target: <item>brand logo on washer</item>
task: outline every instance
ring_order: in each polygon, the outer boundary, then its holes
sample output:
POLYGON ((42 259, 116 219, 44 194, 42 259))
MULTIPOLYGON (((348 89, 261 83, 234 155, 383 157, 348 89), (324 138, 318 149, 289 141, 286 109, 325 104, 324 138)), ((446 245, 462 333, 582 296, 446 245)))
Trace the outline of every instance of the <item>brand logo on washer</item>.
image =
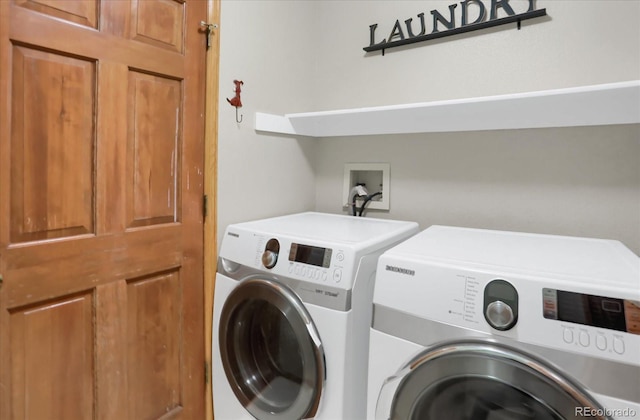
POLYGON ((389 271, 402 274, 413 276, 415 275, 415 271, 413 270, 403 268, 394 266, 386 265, 385 268, 386 271, 389 271))
POLYGON ((227 232, 228 236, 233 236, 231 237, 239 238, 240 235, 236 233, 232 232, 228 232, 228 234, 227 232))

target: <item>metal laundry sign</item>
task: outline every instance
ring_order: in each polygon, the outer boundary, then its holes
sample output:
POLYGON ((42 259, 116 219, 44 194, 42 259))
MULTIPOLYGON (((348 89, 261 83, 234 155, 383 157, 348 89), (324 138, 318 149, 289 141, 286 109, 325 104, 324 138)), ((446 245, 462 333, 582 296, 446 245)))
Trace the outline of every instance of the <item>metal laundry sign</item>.
POLYGON ((370 45, 363 48, 366 52, 382 50, 383 55, 385 49, 464 33, 515 22, 519 30, 521 21, 546 15, 546 9, 535 9, 535 0, 528 0, 528 9, 520 13, 516 12, 508 0, 465 0, 459 3, 455 3, 448 6, 448 18, 437 10, 431 10, 431 32, 427 33, 427 25, 424 12, 418 14, 419 23, 414 26, 413 18, 404 19, 404 26, 398 18, 393 26, 387 38, 378 41, 378 23, 369 26, 370 32, 370 45), (460 23, 457 27, 456 10, 460 4, 460 23), (498 17, 499 13, 505 17, 498 17))

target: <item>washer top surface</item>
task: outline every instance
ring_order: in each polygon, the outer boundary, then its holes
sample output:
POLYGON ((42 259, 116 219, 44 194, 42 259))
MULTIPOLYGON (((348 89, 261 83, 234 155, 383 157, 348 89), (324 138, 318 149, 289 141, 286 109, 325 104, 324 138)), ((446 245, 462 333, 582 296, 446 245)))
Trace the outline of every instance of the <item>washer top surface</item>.
POLYGON ((386 262, 395 258, 409 260, 419 263, 435 263, 449 266, 482 268, 535 275, 552 275, 556 278, 601 284, 605 287, 631 288, 633 290, 640 290, 640 258, 618 241, 610 240, 513 232, 443 226, 434 225, 387 251, 384 256, 386 262))
POLYGON ((368 218, 315 212, 307 212, 235 224, 229 226, 228 230, 239 229, 267 235, 282 236, 293 238, 340 244, 352 248, 361 249, 370 247, 379 244, 385 244, 396 241, 400 237, 406 237, 407 232, 417 231, 418 224, 413 222, 368 218))

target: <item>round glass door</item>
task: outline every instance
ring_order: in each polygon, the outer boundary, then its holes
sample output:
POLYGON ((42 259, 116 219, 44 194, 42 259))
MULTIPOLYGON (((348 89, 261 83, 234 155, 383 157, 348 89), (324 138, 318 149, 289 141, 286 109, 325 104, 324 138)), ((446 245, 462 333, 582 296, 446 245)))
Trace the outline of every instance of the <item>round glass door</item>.
POLYGON ((237 398, 252 415, 259 419, 299 419, 313 417, 317 411, 325 378, 324 354, 318 333, 308 312, 298 297, 286 286, 271 280, 250 278, 244 280, 230 293, 221 312, 219 332, 220 352, 226 376, 237 398))
MULTIPOLYGON (((412 420, 550 420, 576 419, 585 417, 583 413, 605 412, 581 386, 533 356, 498 343, 479 341, 467 341, 443 344, 423 351, 406 364, 397 374, 386 382, 380 394, 376 418, 412 420)), ((609 417, 594 417, 590 415, 590 419, 606 419, 609 417)))

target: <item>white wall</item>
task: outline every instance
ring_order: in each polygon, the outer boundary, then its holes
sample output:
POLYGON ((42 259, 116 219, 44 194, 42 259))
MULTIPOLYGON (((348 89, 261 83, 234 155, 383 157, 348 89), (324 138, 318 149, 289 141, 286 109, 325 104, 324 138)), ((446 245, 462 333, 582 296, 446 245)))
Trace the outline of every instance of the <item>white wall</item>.
POLYGON ((314 99, 311 94, 310 75, 315 73, 315 57, 309 52, 319 40, 312 29, 314 8, 311 2, 275 1, 223 0, 221 6, 220 44, 220 94, 218 122, 218 190, 217 194, 218 244, 227 225, 231 223, 314 209, 315 203, 315 176, 313 170, 313 140, 288 138, 255 134, 254 117, 257 111, 283 113, 291 109, 312 108, 314 99), (235 109, 225 100, 234 96, 233 79, 244 80, 241 97, 243 105, 238 111, 243 117, 242 123, 236 124, 235 109))
MULTIPOLYGON (((640 1, 538 0, 535 8, 546 8, 549 16, 523 22, 520 32, 513 25, 387 50, 385 56, 361 50, 369 44, 369 24, 378 23, 378 37, 387 37, 396 19, 404 20, 437 9, 443 13, 453 1, 346 0, 338 1, 271 1, 223 0, 222 7, 218 222, 220 231, 230 222, 311 209, 341 213, 343 164, 349 162, 391 162, 391 211, 381 213, 369 212, 369 216, 417 220, 424 229, 434 223, 619 239, 640 254, 640 125, 626 126, 336 138, 315 140, 260 134, 253 130, 254 111, 279 114, 502 94, 640 79, 640 1), (244 78, 244 123, 235 125, 233 110, 223 98, 232 96, 232 78, 244 78)), ((524 0, 510 0, 517 11, 527 8, 524 0)))

